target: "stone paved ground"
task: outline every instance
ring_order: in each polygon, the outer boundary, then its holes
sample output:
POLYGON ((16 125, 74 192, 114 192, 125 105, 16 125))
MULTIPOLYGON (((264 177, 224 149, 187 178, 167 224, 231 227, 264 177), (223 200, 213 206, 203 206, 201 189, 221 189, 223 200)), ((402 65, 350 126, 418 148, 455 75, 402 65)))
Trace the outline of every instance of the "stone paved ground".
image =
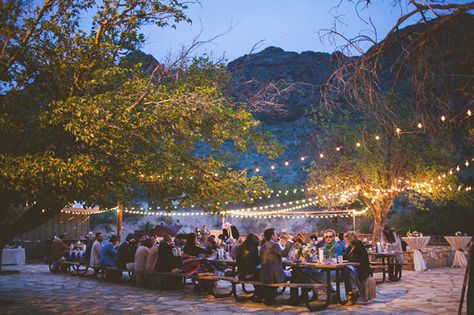
MULTIPOLYGON (((179 314, 186 313, 194 315, 203 314, 209 315, 220 314, 302 314, 307 313, 306 307, 294 307, 281 304, 271 307, 250 302, 237 303, 231 298, 216 299, 208 296, 195 294, 190 287, 178 292, 160 291, 135 287, 127 283, 119 284, 106 283, 101 280, 76 277, 65 274, 51 274, 46 265, 27 265, 20 274, 0 275, 0 314, 120 314, 126 313, 143 314, 179 314)), ((367 303, 350 306, 332 306, 318 314, 456 314, 463 280, 464 269, 440 268, 421 273, 406 270, 401 281, 394 283, 388 282, 377 286, 377 298, 367 303)), ((16 269, 10 266, 3 269, 16 269)))

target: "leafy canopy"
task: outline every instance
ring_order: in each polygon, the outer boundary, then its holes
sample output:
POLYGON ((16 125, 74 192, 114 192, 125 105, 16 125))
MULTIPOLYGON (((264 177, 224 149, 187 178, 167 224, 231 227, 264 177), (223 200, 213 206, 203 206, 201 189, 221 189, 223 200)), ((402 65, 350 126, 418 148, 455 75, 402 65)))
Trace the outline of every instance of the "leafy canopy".
POLYGON ((7 236, 35 226, 56 213, 66 204, 75 200, 107 207, 116 205, 119 200, 125 203, 144 197, 169 207, 177 201, 184 205, 194 203, 216 211, 224 201, 238 202, 259 196, 266 190, 262 178, 248 176, 244 171, 229 168, 229 146, 244 152, 251 147, 273 158, 280 150, 268 135, 259 131, 258 123, 244 107, 226 96, 228 76, 223 65, 204 58, 189 59, 185 56, 171 66, 157 64, 150 77, 125 57, 145 41, 138 29, 145 24, 154 23, 161 27, 188 20, 184 14, 185 4, 179 1, 142 1, 138 0, 108 1, 51 1, 35 7, 35 1, 8 1, 2 4, 1 34, 3 48, 0 58, 1 101, 0 106, 0 195, 3 202, 0 208, 0 225, 7 236), (80 18, 90 11, 94 12, 92 28, 86 31, 81 28, 80 18))

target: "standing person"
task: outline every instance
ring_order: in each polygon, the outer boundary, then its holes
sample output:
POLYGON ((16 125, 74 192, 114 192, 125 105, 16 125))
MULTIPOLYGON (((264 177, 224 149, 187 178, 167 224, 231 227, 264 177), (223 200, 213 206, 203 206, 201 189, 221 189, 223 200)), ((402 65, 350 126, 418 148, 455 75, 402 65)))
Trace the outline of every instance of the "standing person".
POLYGON ((397 278, 399 273, 401 272, 401 268, 404 261, 404 257, 401 240, 399 236, 395 232, 393 228, 387 223, 384 227, 382 234, 382 242, 385 242, 388 246, 389 251, 399 252, 400 254, 395 256, 396 267, 394 271, 394 267, 391 263, 389 266, 388 274, 396 278, 397 278))
POLYGON ((97 232, 95 236, 95 240, 93 244, 91 249, 90 262, 90 267, 94 268, 94 273, 93 277, 97 277, 97 272, 99 271, 100 267, 100 251, 102 246, 103 236, 101 232, 97 232))
POLYGON ((360 295, 360 284, 367 280, 370 272, 369 258, 368 257, 367 251, 363 243, 356 238, 354 233, 348 233, 344 236, 344 240, 348 247, 346 252, 347 254, 346 259, 350 262, 356 262, 360 264, 358 267, 352 266, 345 267, 342 271, 342 274, 345 285, 349 305, 354 304, 360 295))
MULTIPOLYGON (((262 282, 270 284, 275 283, 282 283, 289 279, 285 274, 282 264, 282 257, 287 256, 290 250, 288 245, 284 250, 277 242, 277 237, 273 228, 271 228, 264 231, 264 236, 265 242, 260 249, 261 265, 260 278, 262 282)), ((266 304, 271 305, 275 304, 276 288, 266 287, 265 290, 264 299, 266 304)))
MULTIPOLYGON (((246 239, 241 245, 237 247, 236 252, 236 260, 237 264, 238 276, 240 280, 246 280, 257 281, 260 279, 259 275, 261 266, 258 252, 259 240, 257 236, 253 234, 248 234, 246 239)), ((260 286, 255 286, 255 293, 253 298, 254 302, 261 302, 262 294, 260 286)))

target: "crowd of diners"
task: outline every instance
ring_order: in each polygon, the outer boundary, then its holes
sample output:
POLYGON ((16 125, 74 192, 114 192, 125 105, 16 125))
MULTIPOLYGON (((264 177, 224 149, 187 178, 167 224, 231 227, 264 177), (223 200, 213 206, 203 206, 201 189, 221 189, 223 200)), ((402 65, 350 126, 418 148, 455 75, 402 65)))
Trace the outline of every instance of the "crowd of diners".
MULTIPOLYGON (((107 241, 100 232, 89 238, 83 258, 96 270, 106 267, 115 267, 119 269, 133 269, 136 274, 136 285, 146 286, 150 278, 145 272, 167 272, 191 275, 206 272, 225 273, 231 270, 224 260, 236 260, 238 277, 242 280, 259 281, 263 283, 279 283, 290 281, 301 283, 327 283, 327 271, 315 268, 298 268, 299 272, 292 275, 284 266, 283 261, 322 261, 319 256, 323 254, 325 263, 334 263, 342 258, 346 261, 360 263, 356 266, 347 265, 342 272, 348 303, 353 305, 360 295, 361 285, 369 276, 370 271, 368 254, 364 243, 356 237, 354 232, 339 233, 339 235, 332 229, 325 230, 322 238, 312 234, 308 239, 302 234, 291 235, 287 233, 276 234, 273 228, 267 229, 261 234, 250 234, 241 237, 236 228, 226 223, 222 234, 217 237, 211 235, 205 227, 201 229, 196 228, 194 233, 177 234, 174 238, 167 234, 159 237, 145 235, 139 236, 131 234, 119 245, 117 235, 111 235, 107 241)), ((256 288, 254 298, 256 302, 263 302, 270 305, 274 304, 277 293, 276 288, 262 286, 256 288)), ((310 291, 303 289, 301 293, 293 294, 290 303, 294 304, 311 299, 318 299, 317 292, 312 292, 311 298, 309 296, 310 291)), ((52 245, 53 258, 58 258, 70 248, 63 243, 62 238, 56 238, 52 245)), ((122 272, 110 272, 109 277, 120 277, 122 272)), ((330 291, 335 295, 335 290, 331 286, 330 291)), ((390 238, 389 232, 384 238, 390 238)), ((331 273, 331 278, 336 276, 331 273)))

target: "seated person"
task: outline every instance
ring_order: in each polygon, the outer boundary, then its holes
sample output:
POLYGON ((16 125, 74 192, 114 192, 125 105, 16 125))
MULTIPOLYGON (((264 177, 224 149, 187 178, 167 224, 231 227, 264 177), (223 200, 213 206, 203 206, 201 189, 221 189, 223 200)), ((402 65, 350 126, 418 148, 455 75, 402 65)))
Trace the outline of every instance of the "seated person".
POLYGON ((196 234, 191 233, 186 236, 186 243, 183 249, 183 264, 182 268, 183 272, 189 275, 207 271, 207 269, 202 265, 200 260, 195 259, 196 256, 202 255, 206 254, 206 250, 203 248, 197 246, 196 234))
POLYGON ((116 235, 112 235, 108 241, 103 241, 102 246, 100 250, 100 262, 101 266, 108 267, 117 267, 117 251, 115 250, 115 246, 118 240, 117 236, 116 235))
MULTIPOLYGON (((331 229, 327 229, 324 233, 324 242, 322 246, 324 255, 323 259, 329 259, 336 258, 343 255, 342 249, 335 240, 336 232, 331 229)), ((321 270, 316 270, 319 272, 313 272, 310 277, 318 283, 323 284, 327 284, 327 280, 328 272, 321 270)), ((331 279, 335 279, 335 271, 331 271, 329 274, 331 279)), ((333 295, 335 292, 335 290, 331 284, 330 289, 333 295)))
POLYGON ((143 286, 147 285, 148 281, 148 275, 140 272, 146 271, 146 262, 149 252, 150 248, 154 245, 155 241, 154 237, 147 237, 137 249, 135 254, 134 265, 134 269, 136 273, 136 284, 139 286, 143 286))
MULTIPOLYGON (((247 280, 258 281, 260 277, 259 277, 261 265, 260 264, 260 259, 258 253, 259 240, 257 236, 253 234, 248 234, 248 235, 244 242, 237 248, 236 253, 236 260, 238 269, 238 276, 240 280, 247 280)), ((255 289, 254 302, 261 302, 261 287, 255 285, 255 289)))
MULTIPOLYGON (((281 283, 290 279, 285 275, 285 271, 282 264, 282 257, 287 256, 290 249, 288 245, 284 250, 277 242, 277 237, 273 228, 265 230, 264 234, 265 244, 263 244, 260 250, 261 264, 260 278, 262 282, 270 284, 275 283, 281 283)), ((273 305, 275 302, 276 292, 276 288, 268 287, 263 288, 264 290, 264 299, 266 304, 273 305)))
POLYGON ((132 255, 132 239, 134 243, 134 238, 132 234, 128 234, 124 242, 118 247, 117 252, 118 252, 117 259, 117 267, 121 269, 126 269, 126 264, 129 263, 133 263, 134 261, 134 252, 132 255))
POLYGON ((155 243, 150 249, 148 254, 146 262, 145 269, 150 272, 153 272, 155 269, 156 264, 158 255, 158 244, 155 243))
POLYGON ((69 251, 69 247, 64 243, 64 235, 59 235, 59 236, 55 238, 52 242, 51 247, 51 259, 52 261, 56 261, 62 257, 64 257, 67 253, 69 251))
MULTIPOLYGON (((118 239, 116 235, 112 235, 108 241, 103 241, 102 246, 100 250, 100 263, 102 267, 117 267, 117 252, 115 249, 118 239)), ((105 275, 105 280, 116 280, 120 279, 122 275, 122 271, 110 270, 106 270, 105 275)))
POLYGON ((159 272, 178 272, 181 270, 177 269, 181 266, 181 258, 173 255, 172 250, 172 239, 170 235, 166 234, 163 238, 158 247, 158 252, 157 259, 155 267, 155 270, 159 272))
POLYGON ((370 271, 369 258, 364 244, 355 237, 354 233, 348 233, 343 237, 348 247, 346 259, 350 262, 357 262, 361 264, 358 267, 352 266, 345 267, 342 272, 348 299, 348 304, 351 305, 355 303, 360 294, 360 284, 364 282, 368 278, 370 271))
POLYGON ((217 244, 214 236, 212 235, 207 238, 205 248, 207 254, 211 254, 217 250, 217 244))

